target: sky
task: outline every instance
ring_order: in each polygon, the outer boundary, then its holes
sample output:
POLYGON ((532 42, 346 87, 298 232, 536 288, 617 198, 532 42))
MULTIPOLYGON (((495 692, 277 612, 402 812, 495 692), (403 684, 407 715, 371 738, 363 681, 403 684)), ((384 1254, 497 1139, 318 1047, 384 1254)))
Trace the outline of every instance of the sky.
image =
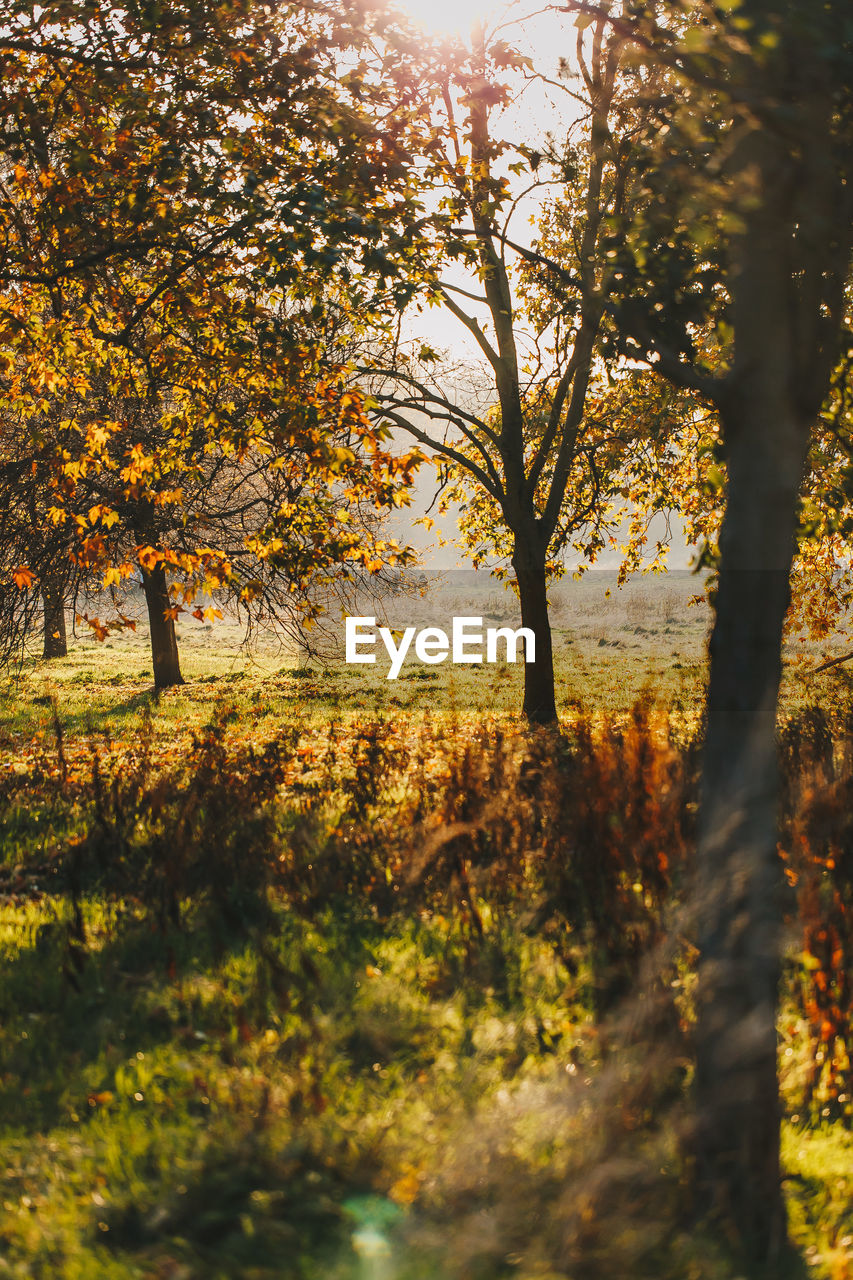
MULTIPOLYGON (((508 107, 493 116, 492 128, 510 141, 539 147, 548 131, 558 136, 568 128, 576 113, 575 104, 558 82, 560 56, 571 58, 575 35, 568 15, 544 9, 537 11, 535 0, 509 0, 500 4, 492 0, 396 0, 397 4, 430 34, 470 43, 472 26, 483 21, 489 37, 500 31, 500 38, 533 60, 536 70, 549 80, 538 79, 528 83, 508 107)), ((482 356, 472 336, 441 307, 433 307, 407 316, 408 334, 428 342, 439 350, 452 350, 453 356, 481 363, 482 356)), ((534 237, 531 221, 536 219, 545 191, 541 188, 522 200, 514 213, 511 234, 522 243, 534 237)), ((462 287, 477 289, 463 269, 449 270, 446 279, 462 287)), ((509 178, 512 186, 519 191, 530 183, 530 175, 509 178)), ((484 311, 479 319, 488 322, 484 311)))
MULTIPOLYGON (((542 7, 538 12, 535 0, 509 0, 503 4, 491 0, 395 0, 429 34, 470 42, 472 27, 482 22, 490 36, 500 27, 500 37, 531 58, 544 79, 531 83, 495 123, 506 138, 536 147, 549 131, 558 136, 569 127, 577 108, 560 84, 558 72, 561 57, 571 62, 576 36, 571 16, 542 7)), ((403 332, 451 354, 453 359, 482 364, 482 357, 472 336, 441 307, 409 311, 403 332)), ((433 471, 423 467, 417 486, 414 506, 400 519, 395 535, 420 549, 425 567, 471 567, 453 545, 439 546, 425 530, 411 527, 411 519, 427 510, 434 496, 433 471)), ((520 205, 513 219, 512 234, 516 240, 529 242, 535 235, 534 221, 545 193, 540 190, 527 197, 520 205)), ((682 538, 677 533, 670 555, 671 568, 687 568, 691 556, 682 538)), ((455 532, 452 516, 438 522, 438 530, 449 540, 455 532)), ((447 272, 452 283, 473 288, 463 272, 447 272)), ((611 567, 616 562, 613 555, 602 558, 601 567, 611 567)), ((663 521, 660 529, 655 528, 654 536, 663 536, 663 521)), ((522 186, 530 179, 518 180, 522 186)))
POLYGON ((489 20, 494 12, 501 6, 485 3, 481 0, 402 0, 401 6, 421 25, 430 31, 466 36, 472 25, 479 20, 489 20))
MULTIPOLYGON (((542 29, 542 22, 537 18, 532 19, 527 16, 536 6, 530 3, 523 4, 515 0, 506 0, 502 3, 494 0, 397 0, 397 4, 428 32, 467 38, 474 25, 483 21, 488 27, 505 22, 513 22, 524 16, 523 26, 531 33, 542 29)), ((544 54, 548 52, 544 37, 539 51, 544 54)), ((565 18, 557 16, 557 21, 565 23, 565 18)), ((555 14, 547 19, 553 24, 555 14)))

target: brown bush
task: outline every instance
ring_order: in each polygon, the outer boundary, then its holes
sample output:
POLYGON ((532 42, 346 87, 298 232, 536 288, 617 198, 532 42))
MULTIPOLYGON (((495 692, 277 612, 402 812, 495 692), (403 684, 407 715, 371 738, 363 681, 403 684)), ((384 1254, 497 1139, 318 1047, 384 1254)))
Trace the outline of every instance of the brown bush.
MULTIPOLYGON (((642 958, 666 935, 668 908, 687 896, 699 756, 698 742, 677 737, 666 714, 641 704, 619 724, 579 713, 564 733, 524 731, 501 724, 369 722, 309 733, 292 726, 260 748, 228 741, 229 715, 222 711, 196 739, 186 759, 165 767, 153 759, 150 734, 143 731, 130 754, 92 748, 86 780, 68 770, 59 734, 53 760, 43 751, 29 776, 8 782, 20 804, 49 789, 52 806, 63 793, 80 817, 53 865, 77 902, 90 890, 149 914, 161 928, 180 925, 188 906, 203 918, 207 908, 238 929, 267 910, 272 892, 306 915, 332 905, 384 919, 399 913, 452 913, 467 942, 470 959, 507 923, 548 937, 570 969, 583 969, 599 1016, 631 989, 642 958)), ((791 965, 792 992, 811 1037, 800 1110, 850 1117, 853 1034, 853 714, 828 715, 812 707, 787 723, 780 733, 782 812, 779 845, 789 887, 786 914, 802 953, 791 965)))

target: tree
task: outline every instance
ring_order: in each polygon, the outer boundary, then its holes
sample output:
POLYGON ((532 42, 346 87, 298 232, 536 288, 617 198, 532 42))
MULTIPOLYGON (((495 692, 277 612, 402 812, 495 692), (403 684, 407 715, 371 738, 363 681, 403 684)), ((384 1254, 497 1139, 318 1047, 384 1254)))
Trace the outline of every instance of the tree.
POLYGON ((566 215, 560 303, 540 289, 540 255, 509 239, 508 223, 517 202, 509 176, 542 169, 532 186, 542 185, 546 165, 541 155, 521 151, 522 159, 506 164, 510 143, 494 135, 493 114, 509 97, 500 75, 525 63, 499 39, 490 44, 481 28, 469 55, 461 55, 451 75, 441 69, 423 91, 432 94, 439 120, 433 127, 442 145, 430 148, 428 178, 443 196, 433 223, 445 261, 465 264, 475 281, 469 288, 432 276, 431 294, 474 338, 488 369, 489 391, 479 399, 444 384, 430 348, 405 354, 399 343, 367 364, 379 418, 410 434, 439 461, 453 494, 467 505, 466 537, 509 556, 520 601, 522 622, 535 635, 535 660, 525 665, 524 713, 532 723, 546 724, 556 720, 553 656, 547 597, 548 575, 560 569, 562 551, 572 543, 593 559, 613 518, 607 504, 623 490, 626 440, 616 437, 589 402, 603 394, 596 364, 612 272, 600 249, 610 219, 623 214, 632 161, 625 128, 634 108, 622 97, 618 76, 622 35, 608 33, 600 20, 589 47, 578 45, 585 90, 584 111, 564 152, 550 159, 572 189, 573 205, 566 215), (457 124, 455 94, 465 115, 457 124), (487 529, 490 520, 498 522, 495 536, 487 529))
MULTIPOLYGON (((53 525, 73 527, 72 556, 79 567, 121 577, 130 572, 113 527, 134 535, 148 600, 159 616, 151 622, 159 684, 180 679, 174 636, 174 592, 220 587, 235 568, 224 547, 161 546, 164 523, 172 534, 200 524, 184 505, 191 487, 211 482, 212 457, 236 457, 239 471, 264 452, 279 470, 300 457, 306 473, 299 491, 304 515, 309 491, 316 498, 311 574, 340 551, 373 564, 381 539, 363 545, 337 518, 337 506, 391 501, 414 461, 391 459, 339 368, 301 333, 274 322, 275 308, 285 296, 322 315, 322 299, 338 271, 365 312, 387 260, 374 242, 380 224, 390 238, 396 216, 413 198, 393 126, 382 119, 382 101, 396 97, 394 58, 384 56, 385 83, 375 91, 360 53, 370 34, 357 13, 345 21, 332 5, 309 3, 275 11, 247 0, 228 7, 189 2, 152 21, 144 10, 72 0, 47 12, 37 6, 2 13, 0 49, 6 68, 2 91, 0 191, 5 258, 0 276, 5 408, 37 440, 54 402, 74 402, 76 417, 61 420, 65 437, 53 458, 53 525), (93 405, 113 407, 105 423, 92 420, 93 405), (144 420, 147 437, 127 439, 144 420), (351 68, 341 77, 338 61, 345 53, 351 68)), ((282 512, 251 530, 257 560, 272 565, 282 553, 282 512)))
POLYGON ((0 422, 0 660, 6 662, 23 649, 26 639, 41 621, 43 636, 43 657, 49 659, 66 656, 67 645, 65 610, 74 581, 73 567, 66 554, 62 539, 45 519, 50 497, 40 446, 8 421, 0 422))
MULTIPOLYGON (((622 432, 624 425, 642 419, 648 423, 640 453, 631 453, 631 494, 639 500, 635 518, 657 510, 678 517, 685 541, 696 548, 696 568, 707 572, 704 590, 713 597, 719 560, 719 542, 726 497, 725 451, 719 412, 692 391, 675 387, 646 367, 621 377, 609 393, 607 409, 613 431, 622 432)), ((795 553, 791 574, 791 600, 784 624, 787 645, 848 636, 853 595, 853 541, 853 425, 846 355, 834 372, 830 392, 812 431, 801 490, 795 553)), ((803 649, 797 660, 807 657, 803 649)))
MULTIPOLYGON (((285 625, 314 616, 320 591, 333 577, 372 573, 407 560, 407 553, 382 533, 380 512, 405 501, 416 456, 391 457, 363 415, 358 388, 351 388, 331 331, 319 332, 311 314, 290 307, 278 312, 219 297, 214 328, 200 338, 224 347, 216 367, 208 359, 202 381, 174 314, 163 332, 146 325, 147 355, 130 347, 101 361, 98 378, 51 393, 40 419, 29 418, 30 432, 12 426, 6 433, 20 454, 0 472, 0 499, 12 513, 27 505, 25 519, 7 520, 6 552, 15 564, 24 561, 44 581, 41 565, 73 567, 85 581, 110 587, 118 604, 124 582, 141 575, 148 612, 156 687, 182 683, 174 620, 204 592, 236 601, 250 619, 285 625), (298 351, 301 384, 288 361, 298 351)), ((30 366, 24 363, 8 402, 20 405, 30 366)), ((221 616, 217 607, 195 605, 195 616, 221 616)), ((113 624, 87 618, 100 637, 113 624)))
POLYGON ((379 54, 371 55, 372 43, 389 21, 358 4, 342 15, 337 4, 311 0, 275 8, 249 0, 238 0, 225 7, 202 0, 184 0, 156 13, 135 4, 95 5, 89 0, 67 0, 50 6, 0 4, 0 142, 4 251, 0 282, 48 291, 70 279, 100 284, 103 297, 124 302, 124 325, 111 336, 124 338, 165 290, 175 287, 193 267, 215 267, 240 249, 244 279, 312 287, 319 272, 327 283, 352 246, 378 271, 390 263, 377 240, 380 227, 390 243, 400 211, 409 211, 414 195, 400 136, 408 126, 401 35, 392 27, 379 54), (98 272, 107 263, 114 269, 110 287, 98 272))
POLYGON ((6 663, 21 651, 40 620, 43 628, 43 658, 66 657, 67 643, 65 615, 68 591, 74 580, 73 567, 65 555, 63 539, 51 531, 45 515, 50 497, 44 435, 33 437, 21 430, 20 415, 3 411, 0 415, 0 583, 0 662, 6 663))
POLYGON ((775 1018, 779 977, 781 868, 776 853, 776 778, 775 727, 783 633, 803 480, 810 443, 840 357, 851 343, 845 327, 845 290, 850 279, 853 226, 853 18, 841 0, 817 8, 803 0, 742 0, 738 5, 569 5, 581 26, 607 17, 648 66, 663 70, 670 90, 658 96, 654 130, 636 139, 645 172, 643 216, 615 230, 611 248, 625 282, 624 299, 611 310, 624 353, 647 361, 675 385, 695 392, 719 412, 727 478, 710 667, 698 851, 699 973, 696 1040, 696 1178, 704 1199, 735 1230, 748 1266, 773 1265, 785 1243, 785 1212, 780 1190, 775 1018), (699 322, 714 324, 726 361, 721 369, 708 364, 695 338, 699 322))

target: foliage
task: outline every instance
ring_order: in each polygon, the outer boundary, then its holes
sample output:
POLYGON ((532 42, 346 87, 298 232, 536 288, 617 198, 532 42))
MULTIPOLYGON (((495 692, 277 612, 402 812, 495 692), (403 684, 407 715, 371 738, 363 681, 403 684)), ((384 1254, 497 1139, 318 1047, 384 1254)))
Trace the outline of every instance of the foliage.
MULTIPOLYGON (((623 573, 640 568, 650 512, 665 512, 678 518, 685 541, 696 548, 696 567, 716 571, 719 565, 719 538, 724 511, 727 473, 720 415, 693 392, 677 389, 647 369, 633 369, 613 378, 601 401, 601 414, 614 437, 627 436, 634 424, 642 422, 642 430, 635 431, 624 465, 626 487, 634 503, 624 553, 623 573)), ((785 631, 802 646, 808 640, 825 640, 829 635, 847 636, 851 603, 849 556, 850 423, 839 369, 838 383, 814 430, 801 491, 797 550, 792 569, 790 606, 785 631)), ((652 565, 664 562, 667 546, 665 538, 658 543, 652 565)))
POLYGON ((644 210, 612 247, 630 292, 613 314, 623 353, 645 360, 677 387, 696 392, 720 411, 727 475, 715 627, 712 641, 697 862, 702 902, 695 935, 699 952, 696 1045, 696 1190, 715 1204, 722 1225, 740 1239, 744 1264, 755 1271, 768 1268, 786 1246, 786 1215, 780 1188, 776 1016, 782 931, 778 903, 781 876, 775 847, 777 762, 774 735, 799 500, 815 423, 830 392, 833 370, 846 346, 847 293, 853 262, 851 191, 851 29, 848 7, 830 3, 817 14, 810 4, 745 0, 735 7, 642 4, 611 15, 644 64, 660 70, 657 121, 639 140, 645 177, 644 210), (730 348, 720 371, 706 361, 700 342, 709 328, 730 348))
MULTIPOLYGON (((622 723, 573 715, 564 739, 495 722, 441 728, 404 717, 304 729, 300 714, 272 739, 245 738, 244 722, 221 709, 182 761, 163 754, 150 730, 102 746, 55 740, 3 783, 34 810, 52 810, 56 839, 46 865, 22 864, 5 877, 3 1082, 0 1107, 7 1148, 5 1253, 13 1273, 135 1275, 184 1265, 201 1276, 254 1267, 260 1275, 357 1276, 370 1240, 390 1253, 401 1276, 500 1274, 508 1251, 535 1275, 628 1274, 714 1280, 731 1272, 723 1244, 681 1229, 680 1129, 691 1011, 691 952, 663 947, 637 1003, 638 961, 661 940, 663 920, 688 890, 689 831, 682 826, 696 762, 680 721, 640 708, 622 723), (635 997, 625 1007, 613 1003, 627 981, 635 997)), ((833 1191, 845 1138, 818 1129, 789 1141, 800 1240, 841 1267, 850 1208, 833 1191)), ((825 812, 809 795, 827 735, 842 748, 848 729, 810 714, 787 727, 791 857, 824 830, 825 812)), ((803 1117, 798 1078, 790 1083, 788 1107, 803 1117)), ((793 998, 810 971, 792 960, 793 998)), ((809 1037, 795 1041, 799 1063, 807 1063, 809 1037)))
MULTIPOLYGON (((604 339, 612 372, 620 361, 641 362, 670 381, 673 390, 655 392, 647 375, 635 372, 625 379, 637 411, 654 414, 654 401, 668 395, 679 416, 671 417, 649 485, 640 484, 641 505, 655 496, 683 514, 688 540, 698 544, 703 564, 716 563, 726 489, 726 439, 719 420, 736 402, 750 359, 736 357, 732 284, 739 278, 746 210, 755 209, 755 170, 746 159, 762 128, 771 146, 784 136, 786 162, 803 170, 790 186, 814 198, 815 209, 794 215, 791 237, 780 242, 777 261, 797 281, 814 249, 823 262, 815 265, 815 288, 822 293, 823 314, 800 319, 789 368, 801 381, 800 403, 810 397, 811 438, 802 491, 789 631, 823 637, 843 624, 850 600, 847 545, 849 473, 849 211, 843 191, 849 154, 850 104, 843 67, 850 63, 847 10, 830 8, 818 19, 808 4, 774 12, 773 5, 670 5, 658 8, 636 4, 627 15, 613 6, 577 4, 578 40, 590 40, 595 21, 605 15, 624 38, 623 74, 633 86, 635 173, 623 210, 610 218, 600 249, 611 270, 604 339), (805 338, 816 342, 813 358, 802 351, 805 338), (807 230, 814 218, 824 230, 815 234, 807 230), (818 93, 817 84, 837 86, 828 94, 818 93), (797 120, 789 104, 798 102, 797 120)), ((578 206, 568 189, 553 201, 536 248, 545 271, 540 287, 556 302, 568 296, 563 256, 578 206)), ((812 306, 812 292, 792 286, 792 308, 812 306)), ((773 190, 768 198, 775 209, 789 208, 773 190)))
POLYGON ((370 427, 343 369, 347 359, 321 342, 323 298, 346 278, 354 310, 365 318, 386 260, 373 241, 414 199, 393 122, 383 120, 383 97, 397 81, 393 51, 380 61, 384 88, 378 90, 357 56, 371 34, 355 13, 349 25, 321 2, 272 11, 253 5, 172 7, 167 23, 151 23, 143 12, 70 3, 60 9, 9 12, 3 23, 3 174, 2 404, 9 431, 28 439, 43 519, 66 530, 66 550, 78 566, 116 585, 143 562, 165 564, 188 600, 231 581, 245 602, 256 597, 277 561, 288 592, 298 597, 312 571, 343 560, 372 572, 397 554, 370 524, 355 532, 360 512, 399 501, 416 458, 390 456, 382 433, 370 427), (260 458, 273 479, 246 531, 238 520, 260 458), (230 488, 237 527, 221 530, 217 503, 230 488), (350 55, 357 64, 351 78, 339 75, 338 60, 350 55), (237 556, 254 562, 240 573, 237 556))
MULTIPOLYGON (((117 359, 104 350, 96 384, 54 395, 30 424, 40 443, 29 444, 25 411, 7 433, 17 440, 17 457, 6 462, 6 555, 13 565, 35 548, 27 563, 44 571, 69 558, 80 572, 112 589, 161 562, 177 580, 173 585, 176 613, 205 593, 230 594, 256 616, 262 611, 287 622, 297 608, 308 614, 316 605, 317 587, 338 570, 372 574, 408 555, 391 539, 380 537, 378 512, 406 500, 415 457, 391 458, 363 416, 361 395, 332 364, 332 348, 322 349, 304 314, 281 315, 219 291, 207 339, 215 347, 217 334, 228 333, 240 345, 197 374, 192 350, 182 354, 153 326, 147 331, 157 353, 117 359), (19 537, 10 515, 27 505, 19 537), (120 394, 129 381, 134 394, 120 394)), ((21 383, 9 388, 9 406, 21 404, 21 383)), ((174 335, 178 319, 159 318, 174 335)))
POLYGON ((551 640, 547 613, 546 580, 559 569, 569 546, 592 563, 627 507, 625 465, 638 431, 610 431, 598 364, 606 306, 614 272, 602 251, 612 220, 624 216, 635 174, 630 138, 637 109, 632 89, 621 74, 622 35, 597 20, 593 40, 577 44, 583 87, 578 118, 568 132, 564 152, 550 146, 547 155, 511 141, 502 114, 532 72, 528 61, 505 42, 502 31, 480 29, 470 51, 459 45, 442 66, 422 59, 419 86, 432 115, 434 144, 426 156, 425 177, 437 206, 432 222, 441 257, 427 276, 427 300, 444 308, 467 332, 479 352, 481 371, 455 367, 426 344, 405 344, 397 337, 364 363, 377 403, 376 413, 418 441, 438 463, 445 507, 462 504, 461 543, 477 563, 497 557, 511 563, 525 625, 536 634, 536 657, 527 674, 524 711, 534 723, 555 720, 551 640), (514 219, 527 195, 553 181, 565 187, 573 211, 566 221, 557 301, 540 251, 515 240, 514 219), (461 266, 469 279, 458 285, 461 266))
POLYGON ((851 1064, 853 1056, 853 930, 851 921, 849 795, 851 776, 849 712, 844 712, 835 726, 824 712, 815 709, 786 726, 781 739, 786 783, 784 855, 788 880, 795 887, 802 943, 796 991, 800 1012, 806 1024, 811 1049, 798 1081, 800 1111, 818 1121, 822 1117, 842 1117, 848 1125, 853 1117, 851 1064))
MULTIPOLYGON (((698 411, 686 396, 676 394, 646 373, 631 371, 612 378, 594 376, 586 402, 583 441, 567 482, 571 499, 564 504, 547 551, 546 570, 552 581, 565 575, 567 555, 578 561, 576 578, 593 566, 603 553, 617 551, 622 558, 619 573, 620 585, 635 571, 656 572, 664 566, 669 543, 667 534, 649 547, 651 521, 659 513, 682 520, 688 543, 711 537, 715 519, 708 506, 709 429, 697 430, 698 411)), ((464 466, 446 465, 442 470, 441 511, 457 514, 460 542, 476 567, 487 562, 497 578, 506 578, 512 554, 512 537, 502 522, 496 500, 466 473, 464 466)), ((548 414, 542 405, 525 408, 530 462, 534 460, 548 426, 548 414)), ((554 448, 539 477, 532 501, 540 519, 556 459, 554 448)), ((500 415, 494 411, 487 416, 498 430, 500 415)), ((471 446, 459 445, 462 454, 470 454, 471 446)))

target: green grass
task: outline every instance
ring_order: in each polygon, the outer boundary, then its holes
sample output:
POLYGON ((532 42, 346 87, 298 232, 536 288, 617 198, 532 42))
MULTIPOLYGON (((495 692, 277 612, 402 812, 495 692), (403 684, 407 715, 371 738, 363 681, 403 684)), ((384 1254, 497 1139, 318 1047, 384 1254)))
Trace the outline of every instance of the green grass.
MULTIPOLYGON (((272 648, 250 656, 198 629, 183 640, 184 688, 152 696, 145 637, 121 637, 104 646, 78 642, 62 663, 29 660, 4 686, 0 708, 0 778, 6 777, 0 836, 6 877, 0 884, 0 1139, 6 1172, 0 1192, 0 1276, 95 1279, 283 1277, 310 1280, 610 1280, 734 1280, 723 1242, 677 1224, 682 1170, 677 1148, 686 1076, 674 1053, 649 1077, 647 1051, 624 1040, 618 1016, 594 1025, 590 959, 579 937, 567 950, 534 923, 541 905, 518 890, 481 895, 479 932, 453 874, 417 893, 389 861, 411 796, 392 762, 396 739, 376 739, 376 758, 347 756, 347 733, 378 718, 435 743, 436 805, 446 763, 484 720, 509 735, 519 719, 521 668, 432 672, 410 667, 395 684, 374 673, 302 663, 272 648), (151 785, 181 761, 216 713, 231 757, 289 732, 299 769, 255 808, 274 823, 255 834, 248 800, 245 858, 259 839, 298 858, 303 884, 329 840, 351 831, 353 867, 364 855, 359 832, 373 832, 379 852, 359 888, 302 895, 266 882, 229 917, 201 892, 173 921, 132 877, 147 867, 155 886, 174 869, 156 854, 157 812, 127 809, 126 850, 114 860, 124 888, 110 888, 111 863, 74 892, 26 869, 51 858, 92 825, 91 760, 127 783, 143 741, 148 743, 151 785), (388 907, 369 875, 402 883, 404 902, 388 907), (355 819, 345 805, 363 769, 374 774, 355 819), (57 755, 52 697, 64 732, 64 767, 57 755)), ((703 626, 612 615, 591 597, 587 614, 563 621, 557 642, 559 698, 569 724, 579 701, 599 716, 622 717, 643 690, 693 720, 701 701, 703 626)), ((783 1146, 793 1234, 815 1280, 853 1276, 850 1133, 838 1124, 812 1128, 788 1121, 783 1146)), ((212 882, 242 857, 239 827, 204 838, 212 882)), ((789 711, 809 688, 793 670, 787 692, 789 711)), ((846 688, 842 673, 821 688, 846 688)))
POLYGON ((310 925, 280 912, 260 954, 253 940, 196 933, 159 939, 127 919, 118 927, 87 903, 92 944, 85 965, 70 987, 63 950, 63 904, 48 901, 7 913, 3 929, 4 982, 0 1114, 6 1164, 2 1237, 7 1273, 22 1276, 128 1276, 169 1274, 168 1266, 186 1264, 192 1275, 358 1275, 356 1204, 371 1197, 389 1222, 403 1219, 442 1148, 454 1142, 473 1110, 511 1081, 515 1089, 541 1071, 543 1035, 570 1047, 584 1029, 562 1002, 567 977, 545 948, 514 946, 460 980, 465 940, 442 920, 387 934, 365 919, 324 918, 310 925), (489 982, 489 963, 514 965, 513 995, 499 997, 489 982))
MULTIPOLYGON (((227 700, 255 734, 263 735, 297 711, 307 724, 323 726, 331 720, 381 715, 395 717, 403 711, 449 717, 495 715, 517 719, 523 698, 523 666, 426 667, 408 658, 397 681, 387 681, 383 654, 375 666, 349 667, 337 657, 307 658, 263 634, 249 651, 241 643, 244 634, 234 622, 200 625, 189 619, 180 626, 180 652, 186 686, 153 696, 149 643, 144 632, 113 635, 103 645, 82 636, 72 640, 68 658, 46 662, 28 655, 12 676, 0 680, 0 746, 13 751, 25 740, 52 732, 51 698, 57 699, 67 733, 82 737, 93 731, 119 738, 134 734, 144 713, 152 711, 158 735, 172 748, 207 721, 213 706, 227 700)), ((569 718, 578 704, 609 716, 625 714, 641 696, 682 704, 687 715, 695 719, 703 699, 708 608, 688 604, 701 585, 691 573, 641 579, 618 588, 615 575, 604 571, 555 585, 552 608, 558 711, 569 718)), ((505 625, 515 617, 513 597, 486 577, 484 586, 437 590, 426 602, 405 598, 387 605, 391 625, 447 623, 454 613, 480 612, 487 625, 505 625)), ((845 667, 809 679, 808 670, 824 657, 824 646, 791 647, 781 696, 785 714, 816 699, 826 703, 849 687, 845 667)))
MULTIPOLYGON (((514 1238, 550 1204, 558 1216, 566 1193, 583 1186, 591 1153, 613 1167, 614 1196, 626 1195, 626 1207, 602 1222, 612 1266, 613 1231, 621 1231, 616 1259, 637 1256, 636 1270, 599 1273, 721 1280, 732 1275, 716 1242, 666 1234, 643 1241, 623 1185, 619 1153, 600 1148, 602 1119, 575 1111, 579 1089, 605 1110, 616 1103, 600 1083, 600 1046, 587 1010, 571 996, 577 984, 548 947, 505 927, 474 959, 464 929, 443 917, 383 930, 365 914, 325 916, 310 923, 280 911, 263 939, 193 931, 159 937, 131 917, 116 923, 97 902, 86 902, 90 943, 86 964, 69 976, 64 950, 68 917, 61 901, 47 899, 4 913, 0 1117, 5 1167, 0 1235, 3 1273, 21 1277, 339 1277, 572 1276, 514 1238), (477 1239, 477 1190, 498 1209, 520 1262, 507 1268, 499 1254, 507 1239, 477 1239), (391 1258, 387 1271, 369 1263, 371 1250, 391 1258)), ((837 1126, 810 1132, 788 1125, 784 1140, 793 1231, 816 1277, 843 1277, 853 1257, 850 1174, 853 1139, 837 1126)), ((649 1210, 667 1232, 666 1179, 677 1180, 677 1159, 653 1137, 640 1151, 663 1165, 649 1210)))
POLYGON ((812 1131, 790 1123, 783 1128, 783 1159, 787 1180, 788 1202, 792 1237, 800 1246, 807 1261, 816 1273, 839 1280, 853 1273, 853 1134, 839 1125, 825 1125, 812 1131))

